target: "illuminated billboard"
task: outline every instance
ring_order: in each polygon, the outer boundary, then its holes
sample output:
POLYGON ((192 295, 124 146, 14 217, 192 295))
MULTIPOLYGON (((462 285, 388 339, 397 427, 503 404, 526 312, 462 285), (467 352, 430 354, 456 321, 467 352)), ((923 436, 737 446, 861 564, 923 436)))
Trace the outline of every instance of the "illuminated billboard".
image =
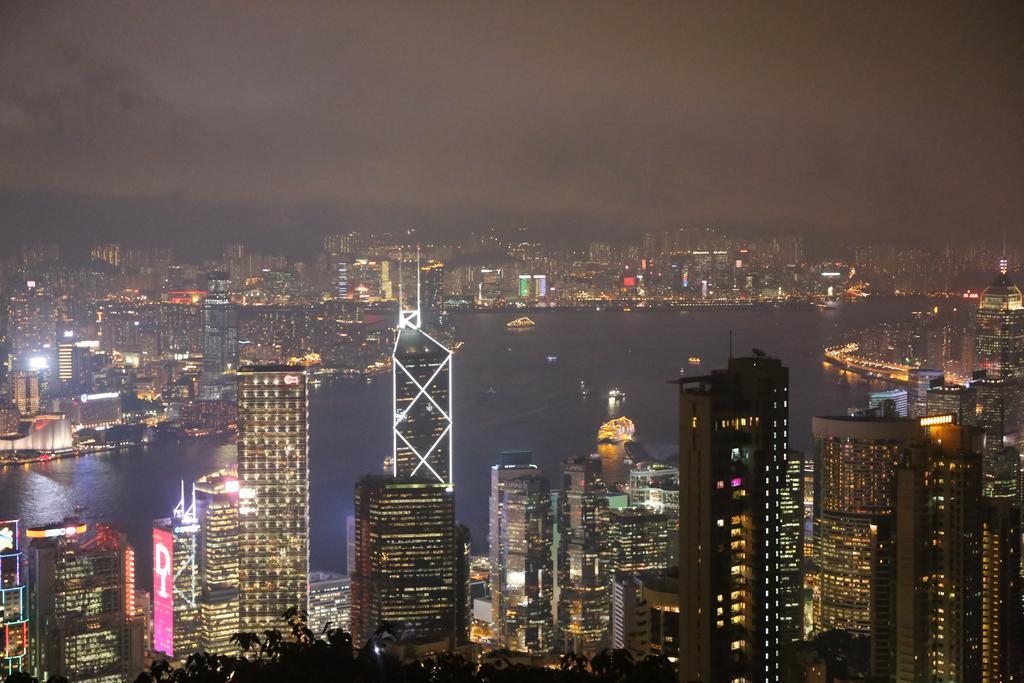
POLYGON ((17 520, 10 520, 8 521, 0 521, 0 553, 7 551, 18 551, 18 524, 17 520))
POLYGON ((153 600, 154 604, 153 623, 153 649, 173 658, 173 639, 174 634, 173 615, 173 584, 174 580, 173 563, 173 538, 170 531, 154 527, 153 536, 153 600))

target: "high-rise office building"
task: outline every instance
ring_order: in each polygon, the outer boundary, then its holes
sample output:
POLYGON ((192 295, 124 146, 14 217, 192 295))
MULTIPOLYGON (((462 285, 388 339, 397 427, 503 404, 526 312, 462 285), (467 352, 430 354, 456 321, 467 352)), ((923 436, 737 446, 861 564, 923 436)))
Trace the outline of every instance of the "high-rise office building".
POLYGON ((815 441, 815 469, 817 473, 814 506, 815 544, 814 553, 818 582, 814 605, 814 627, 820 631, 839 629, 871 637, 873 658, 877 661, 875 671, 887 672, 890 653, 888 599, 879 597, 882 591, 889 589, 891 540, 887 536, 894 507, 894 484, 897 464, 904 449, 922 435, 918 421, 893 417, 841 417, 813 417, 812 430, 815 441))
POLYGON ((202 323, 204 314, 202 306, 192 303, 191 298, 184 298, 184 300, 163 302, 159 305, 158 316, 160 354, 167 359, 201 352, 203 348, 205 330, 202 323))
POLYGON ((418 307, 414 310, 401 312, 398 333, 393 353, 393 435, 394 477, 405 481, 421 474, 443 484, 451 485, 452 431, 453 425, 451 409, 452 352, 421 328, 421 313, 418 307))
POLYGON ((182 482, 181 497, 170 518, 154 519, 153 532, 153 649, 166 656, 182 659, 200 650, 200 609, 199 605, 200 579, 198 570, 199 540, 201 528, 196 512, 194 492, 190 503, 186 501, 185 487, 182 482))
POLYGON ((445 271, 444 264, 438 261, 431 261, 420 266, 421 292, 420 312, 422 316, 422 325, 431 330, 437 330, 443 325, 445 313, 443 288, 445 271))
POLYGON ((791 449, 786 452, 785 473, 779 493, 779 555, 781 623, 780 628, 781 638, 785 643, 804 639, 804 554, 806 538, 804 532, 805 511, 804 504, 804 470, 805 460, 803 452, 791 449))
POLYGON ((493 631, 498 644, 511 650, 540 655, 553 649, 552 601, 554 581, 552 555, 553 525, 549 482, 532 462, 532 455, 527 452, 506 452, 501 454, 499 463, 491 468, 490 523, 490 583, 493 631))
POLYGON ((41 408, 41 379, 39 370, 16 370, 11 374, 12 396, 13 400, 21 415, 26 417, 38 414, 41 408))
POLYGON ((203 357, 201 383, 201 398, 208 400, 229 400, 234 397, 235 383, 230 375, 238 369, 239 361, 238 338, 238 313, 236 305, 230 302, 229 295, 231 281, 229 272, 218 271, 209 274, 207 278, 207 294, 202 306, 203 326, 203 357))
POLYGON ((916 417, 933 415, 952 414, 956 415, 956 423, 966 427, 977 424, 975 409, 976 401, 975 392, 968 387, 957 384, 948 384, 944 383, 931 384, 927 392, 925 411, 919 413, 916 417))
POLYGON ((1016 501, 1011 498, 987 498, 983 501, 981 549, 982 572, 980 648, 981 681, 997 683, 1024 680, 1024 617, 1021 613, 1021 581, 1019 569, 1021 562, 1021 511, 1016 501))
POLYGON ((780 361, 756 352, 755 357, 730 359, 728 367, 705 376, 680 379, 680 444, 679 469, 682 474, 680 485, 680 675, 682 681, 778 681, 784 623, 800 624, 800 614, 790 613, 801 606, 782 603, 786 582, 800 579, 782 574, 784 545, 782 541, 782 493, 786 486, 788 442, 788 370, 780 361))
POLYGON ((28 670, 29 597, 26 584, 27 572, 21 547, 19 520, 0 521, 0 677, 5 677, 17 671, 28 670))
POLYGON ((317 634, 322 633, 325 628, 349 631, 351 627, 351 586, 349 577, 337 573, 324 571, 322 572, 311 572, 309 580, 309 603, 308 626, 317 634))
POLYGON ((44 370, 50 368, 55 364, 56 336, 56 311, 50 290, 40 279, 20 280, 9 292, 9 317, 7 323, 7 332, 14 368, 25 369, 44 370))
POLYGON ((607 576, 612 577, 625 574, 637 574, 644 571, 663 570, 668 567, 668 519, 666 515, 644 507, 626 507, 608 510, 607 547, 605 558, 607 576))
POLYGON ((908 398, 908 392, 904 389, 894 389, 892 390, 886 390, 869 392, 868 397, 868 407, 882 413, 888 414, 895 417, 908 417, 909 413, 908 398))
POLYGON ((238 373, 238 428, 237 435, 239 494, 239 602, 240 628, 246 632, 284 626, 282 616, 288 608, 307 609, 309 526, 308 416, 307 375, 300 366, 244 366, 238 373))
POLYGON ((985 495, 992 497, 1013 497, 1019 494, 1020 459, 1016 444, 1019 428, 1020 402, 1021 398, 1017 380, 1003 377, 989 378, 986 371, 979 371, 969 385, 975 399, 974 419, 977 425, 985 430, 984 457, 985 495))
POLYGON ((29 544, 28 560, 32 613, 30 647, 33 674, 39 677, 63 676, 76 682, 115 683, 132 681, 143 667, 143 624, 135 609, 134 552, 123 533, 100 524, 91 530, 75 520, 67 520, 57 525, 27 529, 29 544))
POLYGON ((928 392, 932 387, 942 385, 944 381, 944 371, 922 368, 912 368, 908 374, 908 391, 909 417, 921 417, 928 414, 928 392))
POLYGON ((231 637, 239 631, 239 570, 240 556, 238 503, 239 483, 235 471, 225 470, 200 477, 195 484, 195 508, 199 527, 197 557, 199 627, 199 650, 213 653, 226 653, 236 650, 238 646, 231 643, 231 637))
MULTIPOLYGON (((464 551, 463 534, 455 523, 452 475, 451 352, 422 329, 419 300, 415 309, 406 309, 400 297, 398 332, 393 352, 392 477, 365 477, 357 483, 355 513, 355 561, 352 576, 352 633, 357 640, 366 639, 384 620, 396 624, 405 640, 430 647, 447 647, 468 641, 468 619, 465 607, 468 557, 464 551)), ((421 288, 417 269, 417 300, 421 288)))
POLYGON ((75 393, 86 393, 90 386, 89 368, 90 350, 81 343, 75 340, 73 336, 66 337, 58 343, 57 354, 57 370, 56 377, 59 382, 63 396, 75 393))
POLYGON ((454 495, 448 486, 422 478, 418 481, 398 480, 388 476, 368 475, 358 481, 355 492, 355 566, 351 580, 352 602, 352 632, 357 646, 366 641, 381 624, 388 622, 397 629, 402 640, 445 649, 465 638, 456 632, 461 607, 457 603, 461 592, 457 586, 457 554, 454 518, 454 495))
POLYGON ((1024 298, 1021 291, 1008 275, 1006 264, 1004 260, 1000 265, 1000 272, 990 286, 982 292, 975 316, 975 340, 976 368, 987 371, 988 378, 1024 379, 1024 298))
POLYGON ((665 514, 669 525, 667 550, 669 566, 678 566, 679 562, 678 540, 679 508, 679 472, 678 467, 659 462, 639 462, 630 469, 628 487, 630 505, 648 508, 665 514))
POLYGON ((982 521, 980 501, 982 486, 981 430, 953 425, 951 415, 947 424, 937 417, 902 454, 893 480, 894 514, 878 523, 892 528, 882 533, 891 540, 891 589, 875 590, 875 596, 888 596, 891 603, 887 608, 873 608, 890 614, 892 655, 889 672, 895 681, 960 681, 981 680, 982 588, 982 521))
POLYGON ((562 485, 558 500, 558 528, 559 536, 557 570, 558 584, 557 618, 558 634, 563 651, 592 654, 605 646, 608 633, 610 613, 610 580, 603 560, 607 551, 608 501, 606 488, 601 478, 601 463, 597 457, 579 456, 564 462, 562 469, 562 485))

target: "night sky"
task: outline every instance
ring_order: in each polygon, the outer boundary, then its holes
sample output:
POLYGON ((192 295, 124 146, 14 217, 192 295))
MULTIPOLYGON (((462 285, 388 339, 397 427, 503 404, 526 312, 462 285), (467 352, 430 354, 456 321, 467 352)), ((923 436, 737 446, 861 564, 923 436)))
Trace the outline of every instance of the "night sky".
POLYGON ((590 2, 360 3, 49 3, 5 1, 0 6, 0 233, 7 244, 41 239, 187 244, 242 238, 279 248, 313 245, 325 231, 388 232, 416 226, 425 235, 454 237, 476 229, 526 227, 545 237, 578 238, 708 224, 739 233, 798 232, 829 239, 890 235, 907 242, 959 235, 995 240, 1024 226, 1024 3, 594 3, 590 2))

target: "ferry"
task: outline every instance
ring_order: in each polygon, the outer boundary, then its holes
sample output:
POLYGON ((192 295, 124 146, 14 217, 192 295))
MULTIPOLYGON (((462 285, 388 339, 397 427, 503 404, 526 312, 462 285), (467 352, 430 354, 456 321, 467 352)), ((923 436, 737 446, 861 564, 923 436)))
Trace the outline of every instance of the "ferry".
POLYGON ((536 323, 526 316, 523 316, 507 323, 506 326, 509 329, 523 329, 530 328, 536 325, 536 323))
POLYGON ((557 361, 558 357, 554 355, 548 355, 546 358, 547 362, 552 363, 557 361))
POLYGON ((702 361, 700 357, 698 356, 691 356, 688 358, 688 362, 693 365, 699 365, 702 361))
POLYGON ((627 417, 623 416, 611 420, 603 424, 598 431, 598 441, 604 443, 619 443, 627 441, 632 441, 635 431, 635 424, 627 417))
POLYGON ((610 401, 614 401, 621 400, 625 398, 626 394, 625 392, 616 387, 608 391, 608 396, 610 401))

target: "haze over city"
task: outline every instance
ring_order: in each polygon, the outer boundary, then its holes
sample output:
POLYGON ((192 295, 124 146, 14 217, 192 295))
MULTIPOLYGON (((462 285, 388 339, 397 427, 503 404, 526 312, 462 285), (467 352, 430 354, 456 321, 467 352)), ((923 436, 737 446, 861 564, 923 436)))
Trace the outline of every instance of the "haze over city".
POLYGON ((995 242, 1024 218, 1019 182, 1023 163, 1021 8, 1015 3, 810 4, 534 3, 519 5, 364 3, 252 3, 97 4, 6 2, 0 10, 0 193, 0 231, 19 242, 25 230, 67 243, 83 231, 99 239, 216 247, 218 238, 250 241, 280 249, 314 246, 325 233, 352 230, 377 233, 416 228, 432 239, 458 237, 474 230, 527 228, 550 237, 627 236, 646 229, 714 225, 747 235, 794 231, 849 242, 862 235, 915 243, 928 236, 980 235, 995 242))

